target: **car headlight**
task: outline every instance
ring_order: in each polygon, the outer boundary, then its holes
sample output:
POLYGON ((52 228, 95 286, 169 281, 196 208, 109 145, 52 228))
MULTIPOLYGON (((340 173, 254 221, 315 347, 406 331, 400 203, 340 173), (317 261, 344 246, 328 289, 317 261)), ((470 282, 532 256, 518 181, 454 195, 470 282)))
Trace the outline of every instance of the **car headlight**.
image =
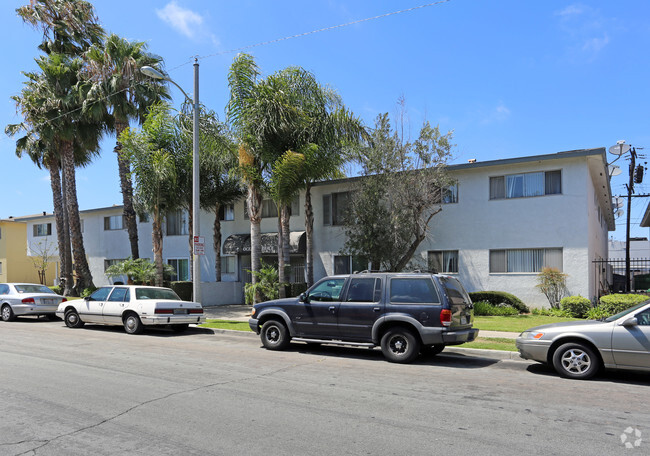
POLYGON ((522 338, 528 340, 536 340, 541 339, 544 335, 544 333, 539 331, 525 331, 520 334, 521 339, 522 338))

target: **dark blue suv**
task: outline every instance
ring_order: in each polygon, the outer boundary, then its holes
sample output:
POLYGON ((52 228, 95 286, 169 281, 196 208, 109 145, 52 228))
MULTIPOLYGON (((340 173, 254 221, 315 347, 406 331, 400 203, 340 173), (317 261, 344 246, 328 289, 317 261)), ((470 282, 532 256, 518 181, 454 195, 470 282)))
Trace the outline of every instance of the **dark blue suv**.
POLYGON ((439 274, 423 273, 403 273, 365 272, 355 274, 333 276, 322 279, 299 297, 269 301, 254 305, 249 324, 252 330, 260 334, 263 345, 268 349, 279 350, 286 348, 291 340, 317 344, 324 343, 370 347, 380 346, 385 357, 391 362, 410 363, 420 353, 436 354, 441 352, 446 345, 455 345, 474 340, 479 330, 472 328, 473 318, 473 306, 470 298, 460 282, 454 277, 439 274))

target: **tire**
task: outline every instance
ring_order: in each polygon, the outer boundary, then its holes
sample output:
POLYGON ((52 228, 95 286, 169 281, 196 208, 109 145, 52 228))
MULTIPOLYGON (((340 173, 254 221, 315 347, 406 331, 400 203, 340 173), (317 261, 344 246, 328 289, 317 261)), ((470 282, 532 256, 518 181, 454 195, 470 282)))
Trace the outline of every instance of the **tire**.
POLYGON ((290 340, 286 326, 282 323, 276 320, 268 320, 263 324, 260 335, 263 346, 270 350, 284 350, 288 345, 290 340))
POLYGON ((7 322, 14 321, 16 317, 10 305, 6 304, 4 304, 1 309, 1 317, 3 321, 7 322))
POLYGON ((561 345, 553 354, 553 366, 560 376, 573 379, 588 379, 594 376, 601 368, 601 362, 597 354, 589 347, 583 344, 574 342, 561 345))
POLYGON ((83 327, 85 323, 81 319, 78 314, 76 310, 71 309, 65 312, 64 316, 64 320, 67 327, 72 328, 79 328, 83 327))
POLYGON ((381 350, 387 360, 396 363, 409 363, 417 357, 420 351, 420 342, 409 329, 399 327, 388 330, 383 336, 381 340, 381 350))
POLYGON ((125 331, 129 334, 141 334, 144 330, 144 326, 141 321, 137 314, 133 313, 127 313, 123 318, 123 323, 125 331))
POLYGON ((171 325, 171 329, 175 332, 180 333, 184 332, 188 329, 189 325, 190 324, 173 324, 175 325, 171 325))
POLYGON ((446 346, 442 344, 438 345, 423 345, 420 350, 421 354, 425 355, 426 356, 433 356, 437 355, 442 352, 445 348, 446 346))

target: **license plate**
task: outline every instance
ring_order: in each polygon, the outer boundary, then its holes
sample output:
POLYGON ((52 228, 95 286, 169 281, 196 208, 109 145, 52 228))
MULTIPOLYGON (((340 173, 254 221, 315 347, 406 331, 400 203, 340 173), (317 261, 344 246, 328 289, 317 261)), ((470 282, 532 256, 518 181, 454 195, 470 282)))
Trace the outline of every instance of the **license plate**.
POLYGON ((174 309, 173 313, 176 314, 187 314, 187 310, 185 309, 174 309))
POLYGON ((43 298, 42 301, 43 304, 46 305, 52 305, 56 304, 57 300, 52 298, 43 298))

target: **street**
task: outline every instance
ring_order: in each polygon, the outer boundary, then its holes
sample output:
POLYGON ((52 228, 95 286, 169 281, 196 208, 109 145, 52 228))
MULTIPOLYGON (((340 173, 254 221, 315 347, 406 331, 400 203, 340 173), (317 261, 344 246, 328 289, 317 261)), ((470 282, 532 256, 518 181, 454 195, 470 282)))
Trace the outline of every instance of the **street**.
POLYGON ((547 366, 516 360, 501 360, 451 354, 417 360, 412 366, 387 363, 378 350, 323 346, 315 348, 296 343, 286 352, 274 352, 263 349, 258 338, 248 334, 218 333, 194 327, 182 335, 164 330, 149 330, 142 336, 126 335, 121 327, 88 326, 80 329, 67 329, 61 321, 26 319, 0 325, 0 455, 174 454, 355 455, 366 454, 423 455, 620 454, 648 454, 650 443, 649 373, 606 372, 590 382, 561 379, 547 366), (626 449, 621 437, 640 446, 626 449))

